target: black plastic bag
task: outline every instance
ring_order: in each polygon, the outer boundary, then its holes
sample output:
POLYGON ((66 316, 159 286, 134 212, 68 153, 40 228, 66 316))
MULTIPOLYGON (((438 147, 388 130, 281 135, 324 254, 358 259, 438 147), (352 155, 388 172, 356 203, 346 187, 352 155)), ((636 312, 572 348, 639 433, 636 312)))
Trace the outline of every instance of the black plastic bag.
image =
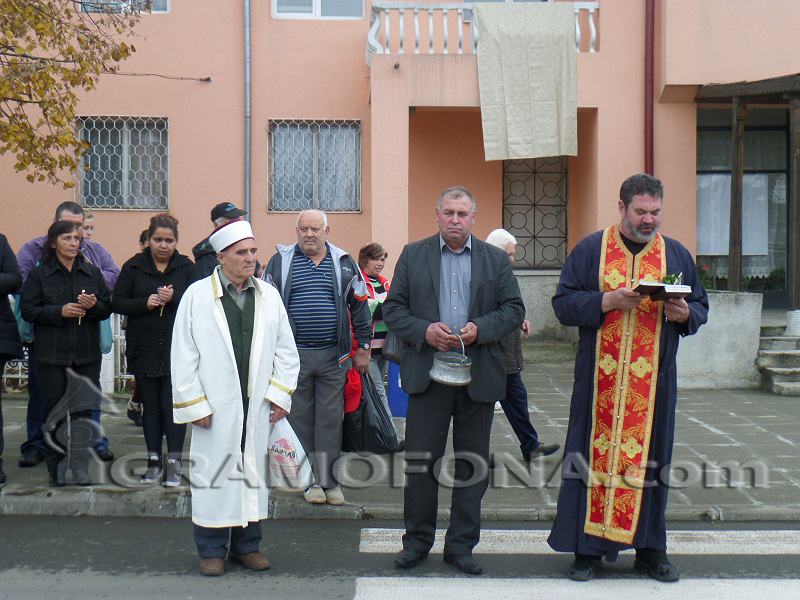
POLYGON ((361 455, 386 454, 396 452, 399 446, 395 429, 388 413, 369 374, 361 374, 362 390, 360 404, 355 411, 344 414, 342 450, 346 452, 355 452, 361 455))

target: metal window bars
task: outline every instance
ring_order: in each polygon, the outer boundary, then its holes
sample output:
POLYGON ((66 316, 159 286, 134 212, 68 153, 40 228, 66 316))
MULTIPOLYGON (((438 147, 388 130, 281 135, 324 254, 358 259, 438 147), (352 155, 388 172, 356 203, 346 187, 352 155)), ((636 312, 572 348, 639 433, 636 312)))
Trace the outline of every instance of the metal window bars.
POLYGON ((361 212, 361 122, 356 120, 333 120, 317 121, 295 120, 272 120, 268 122, 269 189, 268 210, 272 212, 294 212, 310 209, 319 209, 328 212, 361 212))
POLYGON ((170 0, 85 0, 79 3, 81 12, 90 13, 122 12, 136 7, 141 13, 168 13, 170 8, 170 0))
POLYGON ((169 166, 168 119, 160 117, 104 117, 80 117, 78 123, 81 138, 90 143, 91 147, 83 157, 76 192, 79 202, 90 208, 168 210, 169 166))

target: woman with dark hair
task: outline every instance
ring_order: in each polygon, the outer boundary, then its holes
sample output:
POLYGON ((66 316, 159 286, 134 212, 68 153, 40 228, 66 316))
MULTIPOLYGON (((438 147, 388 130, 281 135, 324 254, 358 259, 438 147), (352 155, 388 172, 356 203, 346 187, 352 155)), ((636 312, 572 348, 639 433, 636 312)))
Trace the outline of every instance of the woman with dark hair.
POLYGON ((390 287, 388 279, 380 275, 384 267, 388 253, 380 243, 372 242, 362 247, 359 252, 358 263, 367 284, 368 297, 368 303, 372 317, 373 333, 370 357, 369 372, 388 412, 391 416, 385 382, 388 370, 388 360, 382 356, 382 349, 389 331, 382 318, 382 305, 386 298, 390 287))
POLYGON ((176 251, 178 236, 178 221, 166 212, 151 217, 147 246, 123 265, 114 290, 112 305, 114 312, 127 316, 126 339, 127 370, 135 376, 137 390, 143 406, 143 428, 148 457, 147 470, 141 478, 141 483, 154 484, 164 475, 162 485, 166 487, 178 486, 181 482, 181 459, 187 426, 173 422, 172 389, 170 373, 170 354, 173 326, 179 302, 187 288, 197 279, 194 263, 187 257, 176 251), (162 440, 165 435, 167 442, 166 474, 164 472, 162 454, 162 440))
POLYGON ((69 221, 56 221, 48 230, 41 263, 29 272, 20 301, 22 317, 35 326, 36 343, 34 349, 33 360, 44 403, 45 458, 51 487, 64 486, 67 467, 71 468, 74 480, 79 485, 91 485, 88 469, 88 453, 99 436, 92 418, 92 410, 97 407, 101 363, 100 322, 111 316, 109 293, 100 270, 85 259, 79 250, 81 238, 76 224, 69 221), (70 419, 70 435, 66 435, 65 426, 68 415, 70 419), (69 464, 65 460, 69 443, 69 464))
MULTIPOLYGON (((127 416, 137 427, 143 427, 143 409, 138 388, 134 384, 132 395, 127 406, 127 416)), ((140 251, 144 251, 149 245, 149 230, 145 229, 140 233, 139 240, 140 251)), ((127 327, 127 317, 123 316, 121 327, 124 331, 127 327)))

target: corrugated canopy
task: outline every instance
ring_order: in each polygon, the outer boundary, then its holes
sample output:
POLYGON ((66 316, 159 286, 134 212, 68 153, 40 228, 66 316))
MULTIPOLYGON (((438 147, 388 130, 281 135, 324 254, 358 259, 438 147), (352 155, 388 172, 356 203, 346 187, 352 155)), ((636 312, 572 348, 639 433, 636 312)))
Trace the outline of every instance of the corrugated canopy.
POLYGON ((695 102, 729 102, 734 97, 739 97, 745 99, 750 103, 784 103, 794 97, 800 97, 800 74, 789 75, 756 81, 747 81, 719 84, 707 84, 700 86, 695 98, 695 102))

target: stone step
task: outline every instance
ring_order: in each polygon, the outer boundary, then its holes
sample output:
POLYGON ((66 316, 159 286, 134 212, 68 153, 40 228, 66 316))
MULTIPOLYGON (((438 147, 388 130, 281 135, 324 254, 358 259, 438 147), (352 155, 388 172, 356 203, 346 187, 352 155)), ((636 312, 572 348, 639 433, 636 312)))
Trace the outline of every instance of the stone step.
POLYGON ((781 336, 786 329, 786 325, 776 326, 772 325, 768 326, 762 325, 760 328, 760 337, 772 337, 781 336))
POLYGON ((772 384, 771 388, 768 390, 775 394, 785 396, 791 396, 800 397, 800 382, 777 382, 772 384))
POLYGON ((776 336, 772 337, 760 337, 760 350, 800 350, 800 337, 789 337, 776 336))
POLYGON ((800 368, 782 367, 767 367, 762 370, 762 381, 764 389, 771 390, 774 383, 800 383, 800 368))
POLYGON ((781 367, 796 368, 800 367, 800 350, 761 350, 758 354, 758 366, 762 368, 773 367, 781 367))

